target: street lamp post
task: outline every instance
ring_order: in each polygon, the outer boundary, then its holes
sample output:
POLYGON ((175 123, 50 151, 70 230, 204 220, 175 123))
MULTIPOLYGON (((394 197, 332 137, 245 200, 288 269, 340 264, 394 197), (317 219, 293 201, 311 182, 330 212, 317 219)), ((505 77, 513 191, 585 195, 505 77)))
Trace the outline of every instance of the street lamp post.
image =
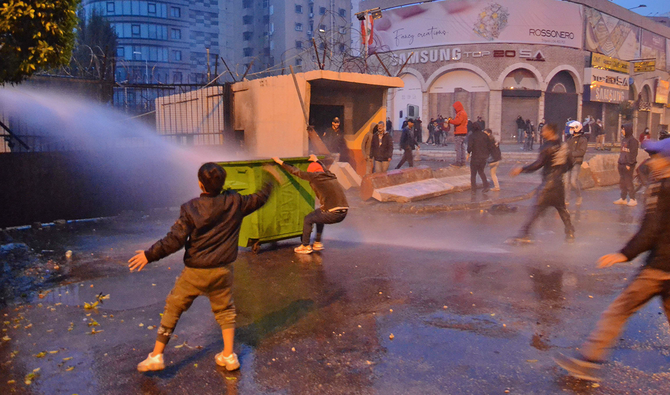
MULTIPOLYGON (((148 61, 145 56, 145 82, 148 84, 149 83, 148 70, 148 61)), ((144 56, 143 56, 142 52, 134 51, 133 54, 135 54, 142 55, 143 58, 144 56)))
POLYGON ((628 8, 628 10, 633 10, 639 8, 646 8, 647 6, 643 4, 637 6, 636 7, 628 8))

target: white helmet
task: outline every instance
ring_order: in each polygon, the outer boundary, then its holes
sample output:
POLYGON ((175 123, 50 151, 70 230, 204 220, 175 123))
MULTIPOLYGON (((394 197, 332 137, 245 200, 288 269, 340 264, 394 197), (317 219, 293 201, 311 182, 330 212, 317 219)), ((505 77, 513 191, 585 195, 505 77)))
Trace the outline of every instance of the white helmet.
POLYGON ((567 126, 569 127, 569 131, 571 135, 578 134, 582 133, 582 124, 578 121, 574 120, 576 121, 570 121, 567 126))

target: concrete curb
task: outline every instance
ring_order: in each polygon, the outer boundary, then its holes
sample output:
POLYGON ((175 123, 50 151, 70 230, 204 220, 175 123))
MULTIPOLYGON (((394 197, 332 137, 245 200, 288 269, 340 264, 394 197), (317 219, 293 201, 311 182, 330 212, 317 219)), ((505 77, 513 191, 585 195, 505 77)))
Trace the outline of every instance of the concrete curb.
POLYGON ((418 206, 402 207, 398 209, 398 213, 425 214, 440 212, 442 212, 476 210, 487 209, 494 205, 501 204, 506 204, 530 199, 535 195, 536 191, 535 189, 523 195, 497 199, 489 199, 479 202, 459 203, 416 207, 418 206))

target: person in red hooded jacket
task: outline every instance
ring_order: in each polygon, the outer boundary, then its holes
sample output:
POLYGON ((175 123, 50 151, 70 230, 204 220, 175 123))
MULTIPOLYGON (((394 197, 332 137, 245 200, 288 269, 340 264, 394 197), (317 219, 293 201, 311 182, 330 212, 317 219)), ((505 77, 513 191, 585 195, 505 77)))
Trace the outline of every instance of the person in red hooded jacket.
POLYGON ((456 112, 456 116, 453 118, 449 118, 448 123, 455 125, 454 133, 454 137, 456 156, 455 166, 465 166, 466 157, 464 144, 466 139, 467 133, 468 116, 461 102, 457 100, 453 105, 453 107, 456 112))

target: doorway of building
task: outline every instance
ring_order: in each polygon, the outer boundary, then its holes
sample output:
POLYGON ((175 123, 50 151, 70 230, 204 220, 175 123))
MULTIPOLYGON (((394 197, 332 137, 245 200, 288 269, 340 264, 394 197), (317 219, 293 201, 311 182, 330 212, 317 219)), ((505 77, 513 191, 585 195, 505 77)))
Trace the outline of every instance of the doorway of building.
POLYGON ((317 133, 320 137, 323 137, 324 133, 332 127, 331 125, 334 118, 337 117, 340 119, 340 128, 344 131, 344 106, 332 105, 320 105, 314 104, 310 106, 310 125, 314 126, 317 133))

